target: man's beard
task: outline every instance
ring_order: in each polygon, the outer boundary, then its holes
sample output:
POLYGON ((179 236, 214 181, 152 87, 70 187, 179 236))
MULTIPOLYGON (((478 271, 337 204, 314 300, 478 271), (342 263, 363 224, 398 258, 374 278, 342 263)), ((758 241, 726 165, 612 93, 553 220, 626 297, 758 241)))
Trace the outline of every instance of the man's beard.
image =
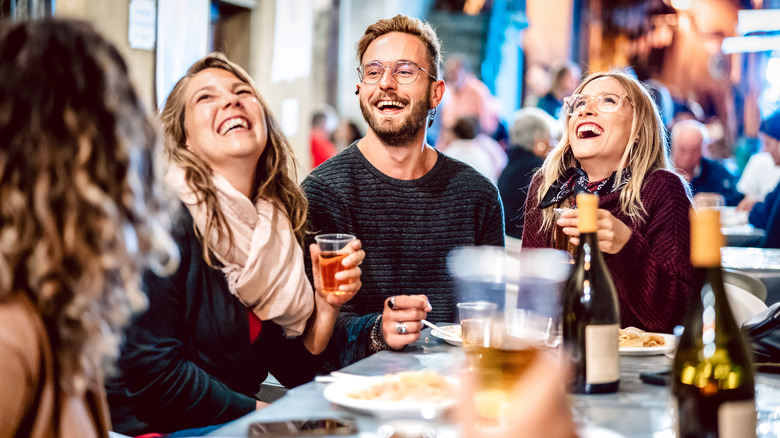
MULTIPOLYGON (((397 126, 396 120, 389 120, 382 116, 376 117, 372 111, 373 105, 369 106, 365 105, 361 99, 360 104, 360 108, 363 115, 370 128, 382 142, 390 146, 404 146, 408 144, 425 128, 428 117, 428 108, 430 101, 430 89, 428 87, 423 100, 417 102, 412 108, 412 112, 402 120, 400 126, 397 126)), ((396 97, 391 100, 402 100, 396 97)), ((392 99, 388 95, 384 98, 392 99)))

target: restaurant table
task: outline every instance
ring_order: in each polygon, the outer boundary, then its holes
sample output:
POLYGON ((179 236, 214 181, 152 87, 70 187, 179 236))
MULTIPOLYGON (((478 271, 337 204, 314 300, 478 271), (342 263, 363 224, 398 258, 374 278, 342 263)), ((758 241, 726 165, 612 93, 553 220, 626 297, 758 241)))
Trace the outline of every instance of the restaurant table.
POLYGON ((722 267, 734 269, 744 272, 762 281, 767 289, 767 296, 765 301, 767 306, 780 301, 780 249, 767 248, 737 247, 723 247, 721 250, 722 262, 722 267))
MULTIPOLYGON (((590 395, 572 395, 570 399, 575 420, 580 424, 581 437, 661 438, 674 436, 669 406, 670 398, 668 387, 643 383, 638 376, 640 372, 665 370, 671 366, 671 359, 663 355, 650 356, 620 356, 621 379, 618 392, 612 394, 590 395)), ((408 418, 378 417, 341 408, 328 402, 322 395, 327 383, 311 382, 288 391, 286 395, 263 410, 253 412, 209 433, 213 437, 246 437, 250 423, 306 418, 350 418, 355 419, 359 430, 358 438, 382 437, 388 425, 409 424, 426 425, 436 432, 436 437, 458 437, 457 428, 442 418, 427 421, 420 418, 408 418)), ((420 340, 399 352, 383 351, 344 368, 342 372, 368 376, 376 376, 410 370, 434 369, 445 375, 455 375, 457 361, 453 358, 463 351, 458 347, 453 347, 430 335, 430 329, 425 329, 420 340)), ((756 390, 759 425, 759 438, 780 436, 780 375, 758 373, 756 390)))
POLYGON ((753 226, 748 224, 743 225, 727 226, 721 227, 721 231, 724 237, 727 246, 738 247, 758 246, 763 240, 765 236, 765 230, 753 226))
POLYGON ((754 227, 748 223, 749 212, 745 211, 737 211, 735 207, 720 207, 721 215, 721 222, 722 226, 721 231, 725 239, 727 246, 740 247, 756 246, 760 244, 765 235, 765 230, 754 227))

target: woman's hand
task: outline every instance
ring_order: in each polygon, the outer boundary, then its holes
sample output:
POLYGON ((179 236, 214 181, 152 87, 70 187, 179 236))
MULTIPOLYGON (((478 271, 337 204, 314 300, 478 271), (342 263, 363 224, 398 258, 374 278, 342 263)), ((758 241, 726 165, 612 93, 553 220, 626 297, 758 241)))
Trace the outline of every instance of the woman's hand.
MULTIPOLYGON (((617 253, 623 248, 630 238, 632 232, 630 228, 621 221, 613 216, 609 211, 602 209, 597 209, 597 232, 599 249, 604 253, 613 254, 617 253)), ((578 214, 578 210, 574 209, 565 209, 562 213, 560 218, 557 222, 558 225, 564 227, 563 232, 571 237, 572 244, 579 246, 578 214)))
POLYGON ((426 295, 396 295, 385 300, 385 304, 382 316, 382 331, 385 341, 390 348, 398 350, 419 339, 423 325, 420 321, 426 317, 427 313, 432 310, 426 295))
POLYGON ((308 321, 303 340, 306 348, 313 354, 321 354, 325 349, 332 335, 335 322, 341 306, 354 297, 362 285, 360 278, 362 272, 359 266, 362 262, 365 256, 360 240, 355 239, 345 247, 345 251, 348 255, 342 260, 342 264, 346 269, 336 274, 336 278, 340 280, 350 279, 348 284, 339 285, 339 293, 327 293, 323 291, 321 282, 319 258, 320 248, 315 244, 310 245, 310 250, 315 290, 315 309, 308 321))
POLYGON ((325 303, 337 310, 344 304, 354 297, 362 285, 360 277, 363 272, 359 266, 365 257, 365 253, 362 249, 362 242, 358 239, 354 239, 343 250, 348 254, 342 261, 342 266, 346 269, 335 274, 336 279, 341 281, 348 280, 347 284, 341 284, 339 287, 339 293, 327 293, 322 290, 319 257, 320 250, 316 244, 311 244, 309 248, 312 262, 314 285, 316 292, 318 301, 325 303))

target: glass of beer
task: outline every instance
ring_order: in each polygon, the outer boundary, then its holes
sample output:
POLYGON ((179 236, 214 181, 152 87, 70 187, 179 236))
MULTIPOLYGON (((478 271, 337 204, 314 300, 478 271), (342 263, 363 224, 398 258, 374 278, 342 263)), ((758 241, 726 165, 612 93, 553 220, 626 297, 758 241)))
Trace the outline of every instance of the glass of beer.
POLYGON ((338 289, 341 284, 349 284, 350 280, 336 280, 336 273, 348 269, 348 267, 343 266, 342 262, 348 253, 345 248, 351 241, 355 239, 355 235, 336 233, 338 234, 322 234, 315 237, 315 241, 320 250, 319 259, 321 280, 323 291, 327 293, 339 294, 344 293, 338 289))
POLYGON ((477 383, 477 391, 475 395, 475 406, 479 415, 489 422, 500 421, 512 412, 507 412, 509 395, 518 381, 537 355, 556 349, 560 343, 561 301, 560 296, 563 284, 568 276, 571 265, 567 263, 568 256, 560 251, 549 249, 523 249, 518 256, 511 256, 512 263, 507 264, 506 285, 507 295, 505 311, 495 313, 486 326, 484 341, 470 353, 469 364, 477 383))
POLYGON ((555 208, 554 212, 553 235, 553 247, 556 249, 566 251, 573 257, 576 255, 577 247, 571 243, 570 237, 563 232, 563 228, 557 224, 557 220, 560 219, 562 212, 566 209, 560 208, 555 208))
POLYGON ((469 357, 471 369, 476 378, 477 388, 474 400, 476 410, 479 416, 490 422, 500 422, 513 413, 507 411, 511 392, 528 367, 538 355, 552 348, 548 343, 548 319, 524 310, 516 309, 495 315, 489 322, 487 330, 488 334, 483 346, 473 346, 469 357))

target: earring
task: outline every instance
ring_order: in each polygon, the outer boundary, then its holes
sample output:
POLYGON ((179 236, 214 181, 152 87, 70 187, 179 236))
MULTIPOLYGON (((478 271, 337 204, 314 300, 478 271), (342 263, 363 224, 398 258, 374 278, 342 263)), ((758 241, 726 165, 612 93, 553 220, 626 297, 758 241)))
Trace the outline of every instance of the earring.
POLYGON ((538 142, 536 146, 537 148, 540 152, 545 150, 548 147, 542 142, 538 142))

